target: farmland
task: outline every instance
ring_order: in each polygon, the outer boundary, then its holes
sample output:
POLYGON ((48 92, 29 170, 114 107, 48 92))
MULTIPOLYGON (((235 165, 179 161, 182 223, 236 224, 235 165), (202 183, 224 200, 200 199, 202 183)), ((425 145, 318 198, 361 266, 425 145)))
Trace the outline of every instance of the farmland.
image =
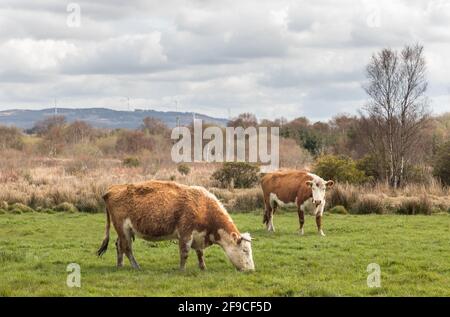
POLYGON ((169 241, 154 243, 137 240, 134 245, 135 255, 142 267, 142 271, 133 271, 126 260, 125 267, 120 269, 115 267, 115 252, 113 242, 103 258, 96 258, 95 252, 103 237, 105 219, 103 214, 73 213, 44 213, 4 214, 0 216, 0 296, 277 296, 450 296, 450 245, 450 214, 440 213, 431 216, 373 215, 348 215, 326 214, 324 220, 325 237, 319 237, 316 233, 314 219, 310 216, 306 217, 305 236, 297 235, 298 222, 296 213, 282 212, 275 217, 276 233, 270 234, 263 229, 260 212, 231 214, 241 232, 249 231, 255 239, 253 249, 256 271, 252 273, 238 273, 228 261, 220 248, 215 245, 205 251, 207 270, 203 272, 198 269, 195 253, 190 254, 186 272, 178 272, 178 245, 169 241), (69 288, 66 284, 67 275, 66 268, 69 263, 78 263, 81 268, 81 288, 69 288), (367 266, 371 263, 378 263, 381 269, 381 288, 368 288, 366 280, 368 275, 367 266))

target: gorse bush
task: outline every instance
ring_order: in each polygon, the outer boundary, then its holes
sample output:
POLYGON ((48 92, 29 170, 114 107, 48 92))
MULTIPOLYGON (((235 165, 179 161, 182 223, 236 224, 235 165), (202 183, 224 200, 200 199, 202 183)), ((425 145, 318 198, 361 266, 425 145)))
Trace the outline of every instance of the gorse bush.
POLYGON ((11 149, 22 150, 22 149, 24 145, 22 138, 22 134, 20 130, 16 127, 12 127, 0 126, 0 150, 11 149))
POLYGON ((190 167, 188 165, 184 164, 179 164, 177 167, 178 172, 183 175, 188 175, 190 171, 190 167))
POLYGON ((257 165, 244 162, 225 162, 220 169, 216 170, 211 176, 213 180, 217 182, 221 187, 244 188, 249 188, 253 186, 257 183, 259 178, 258 176, 259 168, 257 165))
POLYGON ((325 155, 318 158, 314 166, 313 171, 320 176, 325 179, 331 179, 340 182, 347 182, 353 184, 358 184, 366 182, 368 179, 364 172, 358 169, 355 161, 348 157, 344 156, 325 155))
POLYGON ((79 211, 78 210, 73 204, 66 202, 64 202, 58 205, 53 208, 54 211, 63 212, 75 213, 79 211))
POLYGON ((335 206, 328 210, 329 213, 334 214, 348 214, 348 213, 347 209, 344 206, 338 205, 336 206, 335 206))
POLYGON ((134 157, 128 157, 124 159, 123 158, 122 165, 126 167, 138 167, 140 164, 140 162, 138 158, 134 157))
POLYGON ((433 174, 440 179, 442 183, 446 185, 450 185, 450 141, 447 141, 439 147, 434 159, 433 166, 433 174))

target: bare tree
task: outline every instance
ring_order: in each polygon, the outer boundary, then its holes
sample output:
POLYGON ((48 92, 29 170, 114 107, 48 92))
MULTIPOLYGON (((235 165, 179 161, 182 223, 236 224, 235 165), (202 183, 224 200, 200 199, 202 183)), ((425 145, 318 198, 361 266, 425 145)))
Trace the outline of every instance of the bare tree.
POLYGON ((367 82, 363 88, 371 99, 369 103, 364 109, 366 113, 361 116, 369 147, 373 155, 379 158, 381 166, 387 166, 387 178, 392 187, 396 187, 402 184, 404 176, 405 167, 409 162, 412 153, 421 136, 421 132, 429 116, 428 109, 428 101, 425 94, 427 88, 426 73, 426 65, 423 46, 417 44, 412 46, 405 46, 400 52, 390 49, 384 49, 380 52, 373 55, 371 61, 368 65, 366 71, 367 82))

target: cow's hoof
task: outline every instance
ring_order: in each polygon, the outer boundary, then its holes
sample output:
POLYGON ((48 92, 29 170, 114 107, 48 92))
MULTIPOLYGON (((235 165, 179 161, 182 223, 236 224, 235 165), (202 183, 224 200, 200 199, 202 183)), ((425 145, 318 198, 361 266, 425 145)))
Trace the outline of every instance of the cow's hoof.
POLYGON ((320 237, 321 236, 326 236, 322 230, 319 232, 320 237))
POLYGON ((299 234, 303 236, 304 234, 304 230, 302 229, 300 229, 299 234))

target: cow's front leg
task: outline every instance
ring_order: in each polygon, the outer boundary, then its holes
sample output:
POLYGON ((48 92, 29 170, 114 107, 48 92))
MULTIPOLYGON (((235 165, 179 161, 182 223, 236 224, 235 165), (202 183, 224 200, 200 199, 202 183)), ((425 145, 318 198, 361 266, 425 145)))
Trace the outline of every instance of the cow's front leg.
POLYGON ((185 270, 186 263, 190 249, 191 249, 192 239, 192 237, 190 237, 187 239, 180 238, 179 240, 180 260, 180 270, 183 271, 185 270))
POLYGON ((316 215, 316 221, 318 232, 321 236, 325 236, 325 235, 322 229, 322 223, 323 207, 319 207, 319 210, 317 210, 316 215))
POLYGON ((204 253, 202 249, 197 249, 196 251, 198 259, 199 264, 199 268, 202 270, 205 270, 206 268, 204 257, 204 253))

